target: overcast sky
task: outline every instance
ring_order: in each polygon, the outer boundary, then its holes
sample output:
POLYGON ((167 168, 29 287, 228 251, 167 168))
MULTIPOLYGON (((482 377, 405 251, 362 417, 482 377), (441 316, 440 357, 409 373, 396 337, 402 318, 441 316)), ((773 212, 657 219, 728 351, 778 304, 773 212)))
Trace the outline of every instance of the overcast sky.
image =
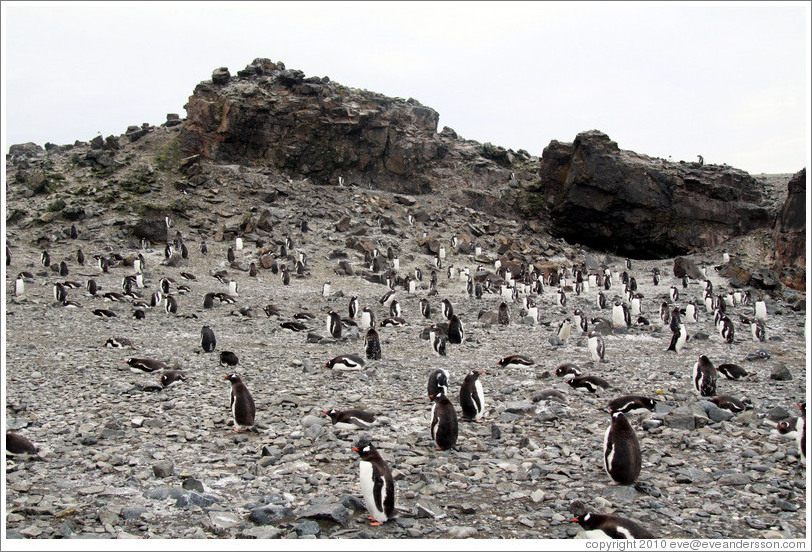
POLYGON ((810 147, 810 2, 723 3, 359 2, 309 2, 53 3, 2 2, 3 147, 22 142, 65 144, 124 132, 130 124, 162 124, 168 112, 185 116, 184 105, 198 82, 210 79, 212 70, 225 65, 234 74, 258 57, 266 57, 311 76, 327 76, 341 84, 403 98, 414 98, 440 112, 439 129, 448 125, 463 137, 540 155, 552 139, 571 142, 579 132, 599 128, 624 148, 652 156, 693 161, 701 153, 707 163, 726 163, 752 173, 790 173, 807 166, 810 147))

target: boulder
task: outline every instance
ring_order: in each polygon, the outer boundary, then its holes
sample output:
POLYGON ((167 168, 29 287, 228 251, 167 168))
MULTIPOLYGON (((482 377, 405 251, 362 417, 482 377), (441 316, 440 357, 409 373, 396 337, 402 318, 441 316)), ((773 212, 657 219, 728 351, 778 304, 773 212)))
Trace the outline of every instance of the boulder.
POLYGON ((603 132, 593 130, 578 134, 572 144, 552 141, 544 151, 541 159, 539 192, 545 196, 553 233, 569 241, 638 258, 663 258, 681 255, 718 245, 754 229, 771 227, 772 219, 761 183, 747 173, 732 167, 694 163, 676 163, 623 150, 603 132))

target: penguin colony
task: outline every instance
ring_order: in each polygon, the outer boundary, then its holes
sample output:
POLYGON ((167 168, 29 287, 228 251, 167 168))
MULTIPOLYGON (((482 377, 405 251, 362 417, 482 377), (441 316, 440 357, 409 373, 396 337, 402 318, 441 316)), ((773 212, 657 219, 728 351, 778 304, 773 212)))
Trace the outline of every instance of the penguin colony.
MULTIPOLYGON (((720 294, 714 297, 709 280, 688 287, 658 269, 653 278, 634 277, 631 262, 588 273, 579 265, 552 272, 530 272, 523 266, 484 267, 477 258, 462 256, 452 244, 443 255, 410 269, 390 260, 386 278, 369 279, 388 287, 382 295, 353 289, 352 280, 333 279, 321 286, 320 301, 304 306, 319 316, 280 300, 279 304, 247 305, 240 301, 237 284, 250 285, 232 265, 248 258, 250 246, 241 241, 222 249, 202 241, 199 255, 208 261, 218 254, 226 259, 207 277, 179 271, 141 249, 135 262, 108 252, 96 255, 97 267, 74 265, 75 253, 56 264, 57 252, 42 251, 38 263, 48 271, 35 275, 19 272, 9 294, 21 301, 40 292, 44 279, 53 283, 48 307, 61 308, 80 298, 95 309, 78 305, 77 316, 95 315, 104 329, 121 329, 121 316, 141 313, 133 328, 151 321, 181 319, 196 323, 199 338, 189 339, 188 348, 202 354, 217 352, 207 364, 211 370, 240 369, 221 376, 229 385, 223 405, 232 429, 259 440, 275 413, 269 408, 258 409, 253 396, 264 397, 273 391, 253 386, 252 377, 264 368, 250 344, 219 333, 217 312, 226 309, 257 321, 276 317, 273 332, 302 332, 300 347, 312 342, 333 351, 318 364, 325 373, 357 372, 368 375, 386 369, 387 349, 401 339, 430 339, 423 356, 408 359, 420 374, 421 388, 428 381, 425 430, 435 452, 451 463, 456 452, 465 451, 474 425, 496 422, 502 378, 515 375, 536 385, 536 376, 545 371, 563 379, 564 388, 524 389, 526 400, 543 406, 551 401, 566 405, 596 396, 610 414, 594 409, 605 425, 602 456, 596 454, 595 465, 603 468, 607 484, 633 485, 646 478, 645 459, 655 451, 640 445, 641 418, 657 411, 659 388, 629 389, 612 372, 613 363, 623 362, 626 333, 660 319, 662 354, 685 356, 685 387, 723 409, 738 413, 754 407, 735 383, 746 381, 748 372, 736 363, 754 349, 743 345, 764 343, 770 319, 763 299, 728 303, 720 294), (478 363, 454 363, 466 346, 484 341, 497 325, 522 336, 499 358, 481 358, 478 363), (690 338, 704 329, 711 330, 709 339, 731 347, 731 355, 710 359, 702 342, 690 338), (469 301, 493 313, 492 324, 478 324, 470 315, 469 301), (546 360, 548 338, 572 360, 553 364, 546 360), (663 287, 659 297, 644 298, 637 290, 637 280, 663 287), (457 263, 473 260, 469 271, 447 266, 450 259, 457 263), (122 293, 112 291, 113 276, 122 280, 122 293), (743 316, 739 333, 731 310, 743 316), (661 303, 660 316, 646 311, 661 303), (236 352, 218 346, 215 329, 222 343, 236 352), (690 295, 702 284, 705 293, 690 295), (84 281, 68 282, 67 274, 84 281), (180 285, 174 276, 190 283, 180 285)), ((337 432, 370 431, 348 446, 357 454, 357 484, 346 492, 360 492, 373 526, 384 524, 396 516, 397 490, 389 464, 394 460, 390 449, 379 450, 374 444, 382 439, 376 415, 346 403, 322 412, 337 432)), ((117 334, 98 345, 111 350, 136 348, 140 354, 122 359, 131 372, 155 378, 166 394, 193 383, 201 374, 180 369, 159 346, 148 348, 154 358, 140 355, 144 345, 117 334)), ((261 279, 273 303, 278 286, 295 286, 310 275, 305 257, 288 236, 279 242, 270 271, 257 269, 260 259, 253 259, 250 277, 261 279), (283 276, 270 281, 268 271, 283 276)), ((572 517, 588 537, 652 538, 653 532, 622 516, 589 512, 572 517)), ((776 431, 797 441, 798 457, 805 462, 805 417, 783 420, 776 431)), ((7 434, 7 446, 35 455, 37 451, 25 437, 7 434)), ((190 257, 189 249, 176 238, 163 252, 167 259, 190 257)), ((385 416, 394 421, 398 414, 394 409, 385 416)), ((382 392, 363 385, 366 393, 382 392)), ((71 240, 81 235, 71 228, 71 240)), ((378 252, 368 262, 374 267, 378 252)), ((543 430, 534 439, 544 441, 543 430)), ((348 387, 359 383, 348 378, 348 387)))

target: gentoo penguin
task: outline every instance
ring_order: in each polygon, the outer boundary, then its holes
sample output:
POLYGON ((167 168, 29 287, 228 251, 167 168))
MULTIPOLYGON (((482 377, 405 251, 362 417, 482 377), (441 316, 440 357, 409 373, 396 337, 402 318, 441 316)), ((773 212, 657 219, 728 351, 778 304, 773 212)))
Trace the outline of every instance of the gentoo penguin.
POLYGON ((290 284, 290 273, 286 266, 284 267, 282 271, 281 277, 282 279, 283 285, 287 286, 288 285, 290 284))
POLYGON ((380 340, 377 331, 373 328, 369 328, 365 336, 364 342, 366 358, 370 360, 380 360, 382 355, 380 340))
POLYGON ((178 304, 176 299, 171 295, 167 295, 164 301, 165 313, 170 314, 177 313, 178 309, 178 304))
POLYGON ((650 532, 639 524, 621 516, 590 513, 587 513, 582 516, 571 518, 571 521, 579 523, 584 530, 586 537, 590 539, 627 539, 631 540, 640 539, 652 539, 657 538, 650 532))
POLYGON ((330 336, 336 339, 341 338, 343 325, 340 315, 334 311, 330 310, 327 314, 326 329, 330 336))
POLYGON ((60 276, 66 276, 69 274, 69 270, 66 262, 64 260, 60 262, 59 268, 59 272, 60 276))
POLYGON ((466 376, 461 386, 460 395, 460 399, 463 420, 470 421, 470 420, 481 421, 484 413, 485 402, 484 401, 484 394, 481 382, 478 377, 485 372, 479 371, 470 371, 466 376))
POLYGON ((351 354, 346 354, 337 356, 328 361, 323 367, 326 368, 342 371, 358 371, 362 369, 366 366, 366 361, 359 356, 351 354))
POLYGON ((352 296, 349 302, 348 308, 348 312, 349 318, 356 318, 359 312, 360 305, 359 301, 358 296, 352 296))
POLYGON ((611 385, 604 379, 597 376, 587 375, 589 376, 577 376, 566 380, 567 384, 576 389, 581 388, 587 389, 591 393, 596 393, 598 388, 607 389, 611 388, 611 385))
POLYGON ((611 400, 606 407, 609 412, 621 412, 625 414, 639 414, 649 411, 654 412, 656 407, 656 400, 646 397, 638 395, 625 395, 611 400))
POLYGON ((394 512, 395 498, 395 486, 391 472, 387 464, 373 445, 369 436, 364 434, 352 447, 354 451, 358 452, 360 457, 359 468, 359 480, 366 507, 370 515, 370 520, 375 520, 371 525, 378 526, 389 520, 394 512))
POLYGON ((105 348, 117 348, 132 347, 132 341, 125 337, 116 336, 108 339, 105 343, 105 348))
POLYGON ((434 396, 440 393, 447 395, 449 388, 449 375, 446 370, 439 368, 431 372, 428 379, 427 392, 430 399, 434 396))
POLYGON ((461 344, 464 339, 464 328, 461 320, 456 314, 452 314, 450 320, 448 330, 448 342, 452 344, 461 344))
POLYGON ((766 339, 766 335, 764 323, 762 321, 754 319, 751 323, 751 332, 754 342, 764 342, 766 339))
POLYGON ((778 425, 777 429, 779 433, 789 438, 795 438, 796 440, 801 461, 805 464, 806 451, 805 416, 801 417, 791 417, 781 421, 778 425))
POLYGON ((737 399, 730 395, 722 395, 708 399, 719 408, 728 410, 735 413, 753 409, 753 407, 748 398, 737 399))
POLYGON ((337 429, 348 430, 368 429, 372 427, 376 420, 375 415, 366 411, 358 409, 351 409, 340 411, 332 408, 328 411, 321 411, 330 418, 332 423, 337 429))
POLYGON ((506 302, 502 301, 498 308, 497 322, 501 325, 509 325, 510 321, 510 318, 508 306, 506 302))
POLYGON ((622 304, 620 300, 615 300, 613 305, 612 314, 612 323, 613 327, 618 328, 626 326, 626 318, 624 305, 622 304))
POLYGON ((127 358, 125 361, 131 371, 135 373, 150 373, 159 370, 164 370, 170 368, 167 364, 161 361, 149 358, 127 358))
POLYGON ((178 370, 166 370, 161 376, 159 381, 162 387, 166 388, 172 385, 177 383, 186 381, 184 373, 178 370))
POLYGON ((567 343, 569 338, 571 334, 571 323, 569 318, 566 318, 559 324, 557 332, 557 337, 561 342, 567 343))
POLYGON ((536 364, 535 361, 528 357, 520 354, 514 354, 504 357, 497 361, 497 366, 504 368, 528 368, 536 364))
POLYGON ((135 320, 145 319, 145 311, 140 308, 136 308, 138 309, 134 309, 134 310, 132 315, 135 320))
POLYGON ((43 250, 45 251, 42 251, 40 260, 43 267, 49 267, 51 263, 50 258, 50 256, 47 250, 43 250))
POLYGON ((238 432, 242 432, 249 429, 253 429, 255 419, 256 409, 254 401, 249 391, 239 375, 234 373, 222 377, 231 383, 230 406, 234 423, 234 430, 238 432))
POLYGON ((402 326, 406 324, 406 320, 401 317, 390 317, 381 321, 380 326, 383 327, 395 326, 396 327, 402 326))
POLYGON ((534 404, 543 400, 553 400, 558 402, 562 404, 567 404, 566 395, 560 391, 555 389, 545 389, 538 393, 534 394, 530 402, 534 404))
POLYGON ((559 288, 557 294, 558 292, 558 297, 557 299, 558 305, 562 307, 566 307, 566 296, 562 288, 559 288))
POLYGON ((214 300, 216 296, 217 295, 213 292, 209 292, 204 295, 203 308, 205 309, 209 309, 214 308, 214 300))
POLYGON ((379 300, 380 305, 386 305, 392 301, 393 301, 396 293, 396 291, 391 289, 385 293, 379 300))
POLYGON ((308 330, 308 326, 300 322, 296 321, 287 321, 279 324, 282 328, 291 330, 297 332, 308 330))
POLYGON ((238 282, 235 280, 230 280, 228 283, 228 294, 232 296, 237 297, 239 296, 238 291, 238 282))
POLYGON ((706 355, 700 355, 693 369, 693 380, 695 389, 704 397, 710 397, 716 395, 716 370, 706 355))
POLYGON ((390 317, 395 318, 401 317, 401 307, 399 302, 395 299, 393 299, 390 304, 390 317))
POLYGON ((685 318, 687 322, 692 323, 697 323, 697 318, 696 303, 694 299, 690 299, 685 307, 685 318))
POLYGON ((421 313, 425 319, 430 319, 431 315, 431 309, 429 301, 425 298, 421 298, 420 303, 420 307, 421 313))
POLYGON ((102 319, 107 319, 117 317, 116 313, 114 311, 107 309, 95 309, 91 312, 96 316, 102 319))
POLYGON ((652 271, 653 286, 654 285, 658 285, 660 281, 660 273, 659 269, 655 267, 652 271))
POLYGON ((361 310, 361 322, 359 326, 362 328, 373 328, 375 325, 375 317, 374 313, 370 307, 366 306, 361 310))
POLYGON ((15 290, 14 294, 17 298, 25 294, 25 281, 23 275, 20 273, 15 281, 15 290))
POLYGON ((444 318, 450 321, 454 314, 453 307, 451 303, 448 299, 443 299, 442 304, 442 311, 444 318))
POLYGON ((102 273, 107 273, 109 270, 109 263, 107 259, 103 256, 101 255, 96 255, 97 260, 99 268, 102 273))
POLYGON ((446 356, 447 350, 447 340, 445 336, 441 335, 436 326, 429 326, 429 341, 432 348, 437 355, 442 356, 446 356))
POLYGON ((53 286, 53 292, 56 303, 63 303, 66 299, 66 290, 63 284, 57 281, 53 286))
POLYGON ((623 412, 610 410, 611 422, 605 433, 604 442, 604 466, 607 472, 614 481, 622 485, 631 485, 636 481, 641 471, 642 459, 638 439, 631 425, 623 412))
POLYGON ((727 379, 734 380, 738 380, 748 375, 746 370, 740 366, 736 364, 730 363, 723 363, 716 368, 718 372, 725 376, 727 379))
POLYGON ((21 459, 41 461, 43 460, 38 453, 38 448, 26 437, 17 433, 6 431, 6 451, 11 456, 20 457, 21 459))
POLYGON ((219 358, 220 365, 236 366, 239 362, 238 356, 234 353, 230 351, 221 351, 219 358))
POLYGON ((720 321, 719 326, 719 330, 720 334, 725 342, 729 344, 733 343, 735 331, 733 322, 729 317, 723 316, 720 321))
POLYGON ((437 394, 428 396, 433 400, 431 419, 431 435, 435 442, 437 450, 446 450, 455 447, 458 435, 458 422, 456 412, 452 403, 443 391, 439 391, 437 394))
POLYGON ((227 252, 227 259, 229 263, 233 263, 235 260, 235 254, 233 246, 229 246, 227 252))
POLYGON ((581 376, 581 371, 577 367, 577 366, 571 363, 565 363, 560 365, 556 368, 555 375, 559 377, 563 377, 571 375, 577 377, 581 376))
POLYGON ((675 351, 679 355, 681 355, 688 338, 687 331, 685 324, 680 323, 676 331, 672 333, 672 338, 669 346, 666 351, 675 351))
POLYGON ((203 325, 201 332, 201 345, 204 352, 214 352, 216 345, 216 340, 215 335, 213 331, 208 325, 203 325))
POLYGON ((606 298, 602 291, 599 291, 596 298, 596 303, 598 310, 602 310, 606 308, 606 298))
POLYGON ((588 333, 588 320, 581 309, 577 308, 573 311, 573 320, 575 328, 579 331, 583 333, 588 333))
POLYGON ((604 341, 600 333, 596 330, 592 330, 589 334, 588 339, 588 348, 592 362, 601 362, 604 360, 605 352, 605 346, 604 341))
POLYGON ((637 293, 631 292, 631 298, 630 305, 631 303, 630 312, 630 316, 640 316, 642 313, 642 296, 637 293))
POLYGON ((767 315, 766 304, 763 298, 760 298, 755 301, 754 306, 754 315, 755 319, 762 322, 766 322, 767 315))

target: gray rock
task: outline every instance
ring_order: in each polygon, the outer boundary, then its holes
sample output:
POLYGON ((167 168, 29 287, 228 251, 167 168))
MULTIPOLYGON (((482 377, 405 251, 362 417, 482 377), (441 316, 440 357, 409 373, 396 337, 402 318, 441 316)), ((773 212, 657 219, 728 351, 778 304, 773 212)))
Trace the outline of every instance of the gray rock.
POLYGON ((346 525, 349 520, 350 514, 348 509, 340 503, 323 503, 321 504, 313 504, 303 511, 299 513, 299 518, 306 518, 328 520, 341 525, 346 525))
POLYGON ((750 476, 744 473, 733 473, 724 475, 717 480, 720 485, 727 485, 731 486, 744 485, 749 484, 751 480, 750 476))
POLYGON ((287 507, 279 505, 269 505, 263 507, 257 508, 251 511, 249 515, 249 520, 258 525, 266 525, 279 522, 280 521, 293 516, 293 511, 287 507))
POLYGON ((363 500, 354 495, 344 495, 341 499, 341 504, 346 508, 357 511, 364 510, 365 506, 363 500))
POLYGON ((312 520, 307 520, 300 523, 293 524, 293 529, 299 537, 306 536, 311 536, 309 535, 318 536, 321 532, 321 527, 316 521, 312 520))
POLYGON ((476 528, 467 526, 452 526, 447 529, 448 538, 455 539, 462 539, 469 538, 475 536, 478 532, 476 528))
POLYGON ((787 366, 783 363, 778 363, 771 369, 770 379, 780 381, 787 381, 792 380, 792 375, 789 370, 787 366))
POLYGON ((170 477, 174 472, 174 464, 170 459, 165 461, 160 461, 152 465, 153 475, 154 473, 155 477, 162 478, 170 477))
POLYGON ((147 508, 141 507, 126 507, 121 509, 121 517, 126 520, 138 519, 142 514, 148 511, 147 508))

